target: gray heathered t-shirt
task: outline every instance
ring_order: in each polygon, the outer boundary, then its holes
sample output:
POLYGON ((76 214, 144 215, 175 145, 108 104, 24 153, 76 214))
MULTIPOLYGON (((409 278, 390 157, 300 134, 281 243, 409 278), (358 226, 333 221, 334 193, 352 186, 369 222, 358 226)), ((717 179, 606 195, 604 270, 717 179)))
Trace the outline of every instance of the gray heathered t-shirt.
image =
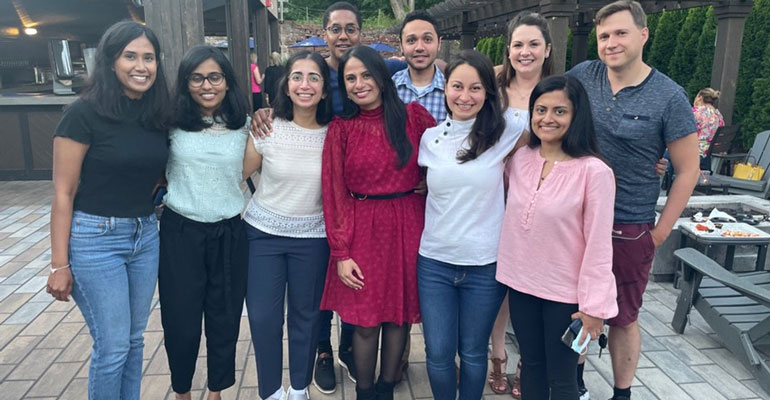
POLYGON ((660 180, 654 169, 655 164, 665 151, 666 144, 696 132, 696 124, 685 90, 671 79, 654 69, 644 81, 637 86, 624 88, 613 95, 608 79, 606 65, 600 60, 584 61, 566 73, 576 78, 583 84, 589 96, 600 152, 611 163, 617 183, 614 221, 620 224, 654 223, 656 202, 660 192, 660 180))

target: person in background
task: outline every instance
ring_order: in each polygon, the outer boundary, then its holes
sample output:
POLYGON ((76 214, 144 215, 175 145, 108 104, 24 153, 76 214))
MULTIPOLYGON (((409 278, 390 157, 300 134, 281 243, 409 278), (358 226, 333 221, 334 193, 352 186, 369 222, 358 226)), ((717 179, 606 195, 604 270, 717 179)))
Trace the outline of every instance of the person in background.
POLYGON ((613 269, 617 282, 619 315, 608 322, 610 328, 608 344, 612 360, 614 383, 613 400, 630 400, 631 387, 641 350, 641 336, 637 320, 655 251, 668 237, 674 224, 687 203, 699 176, 699 166, 697 129, 689 101, 683 88, 666 76, 643 62, 643 48, 649 36, 644 10, 637 1, 621 0, 602 7, 595 16, 599 60, 585 61, 572 68, 568 74, 580 80, 589 95, 600 153, 610 162, 617 180, 613 236, 613 269), (669 152, 676 175, 660 217, 656 219, 656 206, 660 191, 660 181, 653 167, 666 148, 669 152))
POLYGON ((321 308, 337 311, 341 319, 356 326, 353 341, 353 354, 357 375, 356 391, 358 399, 392 399, 409 325, 420 321, 417 293, 416 266, 419 239, 423 226, 426 199, 413 191, 422 177, 417 161, 417 151, 420 138, 425 129, 435 125, 435 120, 420 104, 412 103, 406 106, 400 99, 384 62, 374 49, 359 45, 348 50, 340 60, 338 80, 345 83, 344 118, 337 118, 330 123, 323 154, 322 192, 325 224, 331 255, 321 308), (382 341, 380 376, 375 389, 374 380, 381 329, 382 341))
POLYGON ((508 164, 509 190, 499 247, 497 280, 509 287, 509 305, 512 324, 520 346, 522 363, 521 386, 523 400, 576 400, 579 396, 576 378, 577 353, 563 343, 561 338, 573 319, 581 319, 583 328, 578 343, 599 337, 605 320, 617 315, 615 280, 612 273, 612 239, 611 235, 615 182, 611 168, 599 156, 588 97, 578 80, 572 77, 551 76, 537 84, 530 95, 529 115, 531 115, 529 145, 518 150, 508 164))
POLYGON ((235 357, 246 284, 248 247, 245 228, 240 216, 244 201, 240 188, 245 172, 243 167, 247 153, 248 126, 248 100, 243 94, 231 64, 220 50, 211 46, 204 45, 190 48, 181 60, 176 81, 176 106, 172 130, 169 135, 170 151, 166 174, 168 192, 163 200, 165 206, 161 217, 159 287, 164 343, 168 358, 172 387, 177 399, 191 400, 191 387, 201 340, 201 318, 205 322, 209 400, 221 400, 220 392, 235 383, 235 357))
POLYGON ((167 131, 169 97, 160 56, 161 51, 157 37, 147 26, 131 21, 123 21, 113 25, 104 33, 97 48, 94 71, 79 99, 68 106, 54 132, 53 159, 54 198, 51 208, 51 269, 46 289, 56 300, 67 301, 70 293, 82 314, 93 340, 88 377, 88 400, 138 400, 140 396, 144 342, 143 338, 157 281, 159 249, 158 229, 152 197, 153 188, 162 177, 168 156, 167 131))
POLYGON ((704 88, 698 92, 694 100, 694 103, 692 108, 696 123, 699 147, 699 152, 701 159, 700 169, 705 170, 710 170, 710 161, 708 158, 708 150, 711 142, 718 129, 725 125, 723 117, 719 110, 717 109, 720 92, 712 88, 704 88))
POLYGON ((316 53, 301 50, 289 59, 285 75, 281 78, 274 104, 275 115, 273 135, 252 141, 259 157, 255 166, 261 168, 260 182, 244 214, 250 246, 247 303, 253 345, 255 349, 260 398, 297 400, 309 398, 307 387, 311 382, 320 325, 320 305, 329 258, 329 247, 326 238, 321 199, 321 170, 322 154, 328 123, 332 118, 329 91, 329 69, 322 57, 316 53), (283 336, 284 314, 288 323, 289 375, 291 384, 287 394, 282 386, 283 364, 283 336))
POLYGON ((262 108, 262 90, 260 85, 263 83, 264 77, 260 72, 259 67, 257 63, 257 56, 255 52, 250 52, 250 78, 251 84, 252 102, 252 106, 253 110, 257 110, 262 108))
POLYGON ((499 236, 504 213, 504 192, 503 181, 504 159, 511 153, 523 130, 521 126, 514 123, 508 126, 501 107, 492 64, 487 57, 473 50, 465 50, 449 63, 446 72, 446 103, 450 116, 435 127, 428 129, 421 139, 418 164, 427 169, 427 186, 428 192, 425 221, 418 257, 418 287, 426 350, 426 362, 433 398, 443 400, 458 399, 455 355, 460 354, 459 400, 481 399, 486 375, 488 338, 506 290, 495 278, 499 236))
MULTIPOLYGON (((507 125, 515 125, 526 132, 521 136, 524 143, 528 142, 530 93, 540 80, 551 75, 553 70, 551 54, 552 41, 547 21, 539 14, 528 12, 522 12, 509 22, 507 29, 506 46, 504 50, 503 65, 496 68, 498 86, 501 93, 501 101, 507 121, 507 125)), ((490 337, 492 369, 489 374, 488 383, 491 389, 499 395, 508 391, 508 380, 506 374, 506 367, 508 356, 505 350, 505 330, 508 324, 510 310, 509 310, 507 297, 502 303, 490 337)), ((520 360, 511 383, 511 395, 517 399, 521 398, 520 380, 521 370, 520 360)))
POLYGON ((277 89, 279 85, 279 81, 285 71, 285 67, 282 62, 281 56, 278 52, 272 52, 270 58, 270 64, 264 74, 263 86, 267 104, 269 107, 273 107, 277 97, 277 89))

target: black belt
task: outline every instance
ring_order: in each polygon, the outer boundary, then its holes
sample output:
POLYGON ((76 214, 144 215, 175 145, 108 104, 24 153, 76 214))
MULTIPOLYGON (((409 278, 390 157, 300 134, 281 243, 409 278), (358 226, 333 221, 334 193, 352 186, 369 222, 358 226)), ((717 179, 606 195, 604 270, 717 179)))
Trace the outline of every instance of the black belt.
POLYGON ((358 200, 379 200, 392 199, 406 196, 414 193, 414 189, 408 191, 389 194, 379 195, 371 195, 356 193, 350 190, 350 195, 354 198, 358 200))

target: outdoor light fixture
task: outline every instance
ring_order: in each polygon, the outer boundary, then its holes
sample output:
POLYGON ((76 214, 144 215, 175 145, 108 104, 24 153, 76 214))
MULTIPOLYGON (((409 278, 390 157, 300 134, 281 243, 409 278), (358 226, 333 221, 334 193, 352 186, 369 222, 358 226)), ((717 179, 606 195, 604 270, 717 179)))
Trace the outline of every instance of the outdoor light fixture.
POLYGON ((24 29, 24 33, 29 36, 32 36, 37 34, 38 32, 36 28, 29 27, 24 29))

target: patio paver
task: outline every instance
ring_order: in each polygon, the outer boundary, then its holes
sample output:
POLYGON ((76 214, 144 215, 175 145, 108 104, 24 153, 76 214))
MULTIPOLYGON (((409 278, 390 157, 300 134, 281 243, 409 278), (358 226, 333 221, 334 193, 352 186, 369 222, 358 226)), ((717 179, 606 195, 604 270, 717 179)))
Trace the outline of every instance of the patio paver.
MULTIPOLYGON (((0 182, 0 397, 4 400, 38 399, 85 400, 87 392, 88 359, 91 341, 81 315, 73 303, 52 302, 44 290, 50 256, 48 223, 50 218, 51 182, 0 182)), ((643 338, 643 351, 633 388, 634 399, 681 399, 704 400, 737 399, 770 399, 739 361, 721 345, 720 340, 694 310, 685 335, 677 335, 670 327, 677 292, 669 283, 650 283, 645 294, 645 304, 640 315, 643 338)), ((155 301, 146 333, 142 387, 142 400, 173 399, 160 322, 160 310, 155 301)), ((222 393, 225 400, 258 399, 254 350, 250 340, 247 318, 243 315, 236 362, 236 385, 222 393)), ((395 399, 430 399, 431 393, 425 368, 424 342, 419 324, 412 329, 412 348, 407 380, 396 388, 395 399)), ((609 355, 598 356, 598 348, 592 346, 585 369, 585 381, 593 399, 604 400, 612 395, 612 377, 609 355)), ((338 388, 334 394, 324 396, 311 385, 311 397, 315 399, 355 399, 354 386, 336 365, 338 388)), ((206 352, 202 345, 192 391, 194 400, 206 399, 206 352)), ((513 372, 518 357, 513 344, 509 343, 509 373, 513 372)), ((484 399, 511 399, 509 395, 496 395, 485 385, 484 399)), ((338 325, 335 320, 332 341, 336 343, 338 325)), ((284 369, 284 385, 288 385, 288 369, 284 369)))

